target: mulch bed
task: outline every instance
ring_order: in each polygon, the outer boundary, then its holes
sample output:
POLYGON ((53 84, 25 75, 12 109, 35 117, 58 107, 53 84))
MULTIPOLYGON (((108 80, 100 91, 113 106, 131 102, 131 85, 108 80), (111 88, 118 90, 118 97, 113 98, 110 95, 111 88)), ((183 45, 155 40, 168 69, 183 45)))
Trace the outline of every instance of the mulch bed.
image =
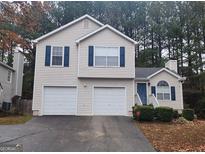
POLYGON ((170 123, 150 122, 137 122, 137 124, 144 134, 155 148, 157 151, 170 152, 176 151, 177 152, 186 152, 190 151, 199 152, 204 152, 205 150, 205 120, 195 120, 197 121, 190 122, 186 124, 177 124, 172 122, 170 123))

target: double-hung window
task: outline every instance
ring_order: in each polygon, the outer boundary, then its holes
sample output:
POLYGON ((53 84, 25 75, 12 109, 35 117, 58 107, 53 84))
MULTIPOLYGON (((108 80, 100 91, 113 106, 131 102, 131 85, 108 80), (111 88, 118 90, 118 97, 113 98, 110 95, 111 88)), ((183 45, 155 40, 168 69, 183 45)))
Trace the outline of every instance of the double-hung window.
POLYGON ((95 61, 95 66, 98 67, 119 67, 119 48, 117 47, 95 47, 94 51, 95 59, 94 57, 95 61))
POLYGON ((160 100, 170 100, 170 89, 169 84, 165 81, 159 81, 157 85, 157 99, 160 100))
POLYGON ((52 51, 51 57, 52 55, 51 59, 51 62, 52 66, 63 66, 63 47, 61 47, 53 46, 52 51))

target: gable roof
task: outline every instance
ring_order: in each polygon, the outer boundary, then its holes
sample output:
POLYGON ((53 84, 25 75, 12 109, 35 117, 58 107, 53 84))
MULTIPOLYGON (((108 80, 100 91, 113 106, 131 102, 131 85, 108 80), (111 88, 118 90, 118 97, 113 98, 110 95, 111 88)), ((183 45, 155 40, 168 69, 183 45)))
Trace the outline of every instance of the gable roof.
POLYGON ((167 68, 158 67, 148 68, 136 67, 135 70, 135 78, 138 79, 145 79, 145 80, 149 79, 163 71, 165 71, 170 74, 177 78, 177 79, 184 80, 186 79, 182 77, 177 73, 167 68))
POLYGON ((63 30, 68 27, 86 18, 90 19, 91 20, 97 24, 101 26, 105 25, 103 24, 97 20, 90 16, 86 14, 87 15, 82 16, 79 18, 77 18, 77 19, 62 26, 44 35, 32 41, 35 43, 39 42, 39 41, 48 37, 58 32, 63 30))
POLYGON ((163 68, 160 67, 152 67, 154 68, 146 67, 147 68, 141 67, 136 67, 135 70, 135 77, 138 78, 146 78, 153 74, 163 68))
POLYGON ((100 32, 105 29, 108 29, 112 31, 122 37, 131 42, 135 44, 136 44, 138 43, 134 40, 130 38, 124 34, 117 30, 111 26, 107 24, 98 29, 82 37, 77 40, 76 39, 76 43, 80 43, 82 41, 98 33, 99 32, 100 32))
POLYGON ((180 75, 175 72, 170 70, 171 69, 165 68, 163 68, 158 71, 147 77, 149 78, 149 79, 158 74, 162 72, 163 71, 165 71, 170 74, 179 79, 183 79, 180 75))
POLYGON ((15 71, 13 68, 6 64, 0 61, 0 65, 12 71, 15 71))

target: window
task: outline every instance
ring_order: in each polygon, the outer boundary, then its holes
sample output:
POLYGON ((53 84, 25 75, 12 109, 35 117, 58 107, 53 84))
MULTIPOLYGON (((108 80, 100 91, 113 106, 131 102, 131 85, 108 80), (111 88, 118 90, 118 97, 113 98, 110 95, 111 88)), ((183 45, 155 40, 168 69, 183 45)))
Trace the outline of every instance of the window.
POLYGON ((51 62, 52 66, 62 66, 63 64, 63 47, 59 47, 55 46, 52 48, 52 55, 51 53, 52 56, 51 61, 52 59, 52 64, 51 62))
POLYGON ((119 65, 119 48, 117 47, 95 47, 94 53, 95 57, 95 66, 98 67, 118 67, 119 65))
POLYGON ((8 71, 7 81, 11 83, 12 72, 10 71, 8 71))
POLYGON ((170 91, 169 84, 165 81, 160 81, 159 83, 158 81, 157 88, 157 99, 162 100, 170 100, 170 91))

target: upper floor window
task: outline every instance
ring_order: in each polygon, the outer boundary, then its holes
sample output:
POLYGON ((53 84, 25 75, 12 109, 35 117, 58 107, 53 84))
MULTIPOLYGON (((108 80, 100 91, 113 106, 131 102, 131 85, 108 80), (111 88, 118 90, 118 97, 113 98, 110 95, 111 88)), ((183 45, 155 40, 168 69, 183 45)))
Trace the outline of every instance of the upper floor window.
POLYGON ((170 100, 170 91, 169 84, 165 81, 159 81, 157 85, 157 99, 162 100, 170 100))
POLYGON ((95 47, 94 52, 94 57, 95 61, 94 59, 95 65, 97 67, 119 67, 119 57, 120 59, 119 52, 119 48, 117 47, 95 47))
POLYGON ((7 81, 11 83, 12 73, 10 70, 8 70, 7 81))
POLYGON ((63 66, 63 47, 61 47, 53 46, 51 56, 51 62, 52 66, 63 66))

